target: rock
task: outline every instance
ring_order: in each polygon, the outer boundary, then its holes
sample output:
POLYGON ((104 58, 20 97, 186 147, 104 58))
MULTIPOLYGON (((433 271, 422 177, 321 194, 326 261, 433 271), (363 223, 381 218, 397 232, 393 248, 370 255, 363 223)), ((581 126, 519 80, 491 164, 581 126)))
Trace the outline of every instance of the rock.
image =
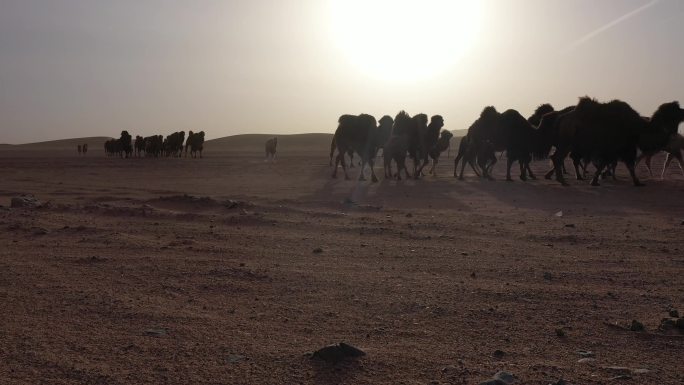
POLYGON ((571 228, 575 228, 575 224, 565 224, 565 227, 571 228))
POLYGON ((588 358, 595 357, 595 354, 591 351, 581 351, 581 350, 577 353, 583 358, 588 358))
POLYGON ((550 385, 568 385, 566 381, 562 378, 557 381, 557 382, 549 384, 550 385))
POLYGON ((482 382, 479 384, 477 385, 507 385, 507 383, 497 379, 493 379, 489 380, 482 382))
POLYGON ((501 381, 505 384, 512 384, 516 382, 517 382, 517 378, 510 373, 505 371, 500 371, 495 374, 492 379, 501 381))
POLYGON ((480 383, 479 385, 508 385, 516 383, 518 379, 510 373, 503 371, 498 372, 490 379, 480 383))
POLYGON ((670 309, 669 312, 669 316, 675 318, 679 318, 679 315, 678 310, 674 309, 670 309))
POLYGON ((628 375, 620 375, 618 376, 617 376, 610 378, 611 381, 618 380, 628 380, 632 379, 632 376, 628 375))
POLYGON ((565 337, 565 331, 561 328, 557 328, 556 327, 555 332, 558 337, 565 337))
POLYGON ((247 359, 247 357, 240 355, 235 354, 232 354, 228 355, 227 359, 229 363, 237 363, 243 361, 247 359))
POLYGON ((553 279, 553 275, 549 272, 545 272, 543 273, 543 277, 545 280, 549 280, 549 281, 553 279))
POLYGON ((311 251, 315 254, 318 254, 323 252, 323 249, 319 247, 316 248, 312 250, 314 251, 311 251))
POLYGON ((637 368, 639 369, 632 369, 631 372, 633 374, 646 374, 650 372, 650 370, 642 368, 637 368))
POLYGON ((413 217, 412 213, 408 213, 407 212, 406 217, 409 218, 413 217))
POLYGON ((594 358, 582 358, 578 360, 577 363, 581 363, 585 364, 594 365, 596 361, 596 359, 594 358))
POLYGON ((41 206, 41 202, 32 195, 28 194, 15 197, 11 198, 11 208, 36 208, 41 206))
POLYGON ((676 326, 681 330, 684 330, 684 318, 678 318, 676 322, 676 326))
POLYGON ((497 349, 497 350, 494 351, 492 355, 495 358, 500 359, 504 357, 505 356, 505 352, 497 349))
POLYGON ((160 337, 167 334, 168 332, 166 329, 162 328, 154 328, 152 329, 148 329, 144 331, 144 335, 147 336, 156 337, 160 337))
POLYGON ((45 235, 49 233, 49 230, 39 227, 35 227, 37 228, 33 228, 33 234, 36 235, 45 235))
POLYGON ((608 366, 602 368, 614 374, 619 375, 624 375, 629 374, 631 373, 631 369, 626 367, 614 366, 608 366))
POLYGON ((636 320, 632 320, 632 322, 628 330, 640 332, 645 331, 645 327, 644 327, 643 323, 640 322, 636 320))
POLYGON ((563 211, 558 211, 556 214, 555 212, 555 216, 558 217, 563 217, 563 211))
POLYGON ((658 328, 658 330, 662 331, 666 331, 676 329, 677 327, 676 320, 677 322, 677 320, 669 318, 663 318, 658 328))
POLYGON ((359 349, 351 345, 341 342, 338 344, 326 346, 312 353, 311 358, 316 358, 331 363, 336 363, 351 358, 356 358, 367 355, 366 353, 359 349))
POLYGON ((458 369, 453 365, 448 365, 442 369, 442 373, 447 374, 449 374, 458 373, 458 369))

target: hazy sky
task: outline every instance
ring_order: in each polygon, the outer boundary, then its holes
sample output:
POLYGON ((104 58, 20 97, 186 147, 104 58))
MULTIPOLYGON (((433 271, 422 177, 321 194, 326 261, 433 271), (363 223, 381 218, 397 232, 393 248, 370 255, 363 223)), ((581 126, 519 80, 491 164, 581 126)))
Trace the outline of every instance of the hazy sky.
POLYGON ((395 114, 402 108, 411 113, 443 114, 448 129, 467 128, 485 105, 517 109, 526 116, 541 102, 550 102, 558 108, 575 103, 578 96, 589 95, 601 99, 622 98, 644 115, 650 115, 660 103, 684 98, 684 0, 613 0, 487 0, 478 2, 438 1, 381 1, 360 10, 359 1, 305 0, 197 1, 175 0, 0 0, 0 143, 19 143, 84 136, 117 136, 122 129, 141 135, 203 129, 210 138, 242 133, 334 132, 338 116, 345 113, 395 114), (428 4, 422 12, 415 4, 428 4))

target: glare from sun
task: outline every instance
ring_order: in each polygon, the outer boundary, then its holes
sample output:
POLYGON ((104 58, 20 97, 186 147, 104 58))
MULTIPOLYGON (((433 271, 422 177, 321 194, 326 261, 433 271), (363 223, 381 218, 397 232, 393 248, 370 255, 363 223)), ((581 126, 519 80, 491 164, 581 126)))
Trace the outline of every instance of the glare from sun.
POLYGON ((480 27, 482 13, 480 2, 473 0, 331 0, 329 9, 332 38, 343 54, 357 69, 374 78, 394 82, 413 82, 435 77, 455 68, 458 62, 476 42, 480 27))

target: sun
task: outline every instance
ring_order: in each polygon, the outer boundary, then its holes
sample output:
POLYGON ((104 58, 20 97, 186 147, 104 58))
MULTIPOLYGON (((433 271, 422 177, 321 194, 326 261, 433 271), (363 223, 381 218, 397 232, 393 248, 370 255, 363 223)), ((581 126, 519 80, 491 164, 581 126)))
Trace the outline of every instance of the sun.
POLYGON ((479 33, 481 16, 481 3, 476 0, 330 0, 328 11, 330 15, 330 29, 333 40, 345 57, 359 70, 373 78, 395 82, 400 81, 414 82, 437 76, 453 68, 475 43, 479 33))

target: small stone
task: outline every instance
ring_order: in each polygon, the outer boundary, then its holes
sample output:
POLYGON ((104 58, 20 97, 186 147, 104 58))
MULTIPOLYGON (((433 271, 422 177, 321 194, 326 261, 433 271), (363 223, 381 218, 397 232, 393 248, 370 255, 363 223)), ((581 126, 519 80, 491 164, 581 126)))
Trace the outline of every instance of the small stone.
POLYGON ((617 366, 608 366, 602 368, 612 373, 617 375, 630 374, 631 372, 630 368, 617 366))
POLYGON ((640 322, 636 320, 633 320, 631 324, 629 329, 632 331, 636 331, 638 332, 645 331, 645 327, 644 327, 643 323, 640 322))
POLYGON ((561 328, 557 328, 556 327, 555 332, 558 337, 564 337, 566 336, 565 331, 561 328))
POLYGON ((575 224, 565 224, 565 227, 571 228, 575 228, 575 224))
POLYGON ((412 213, 407 213, 406 216, 408 218, 412 218, 413 217, 412 213))
POLYGON ((676 326, 681 330, 684 330, 684 318, 678 318, 676 322, 676 326))
POLYGON ((492 379, 501 381, 505 384, 512 384, 516 382, 517 382, 517 378, 510 373, 505 371, 500 371, 495 374, 492 379))
POLYGON ((36 235, 45 235, 49 233, 49 232, 47 229, 38 227, 40 228, 34 228, 33 230, 33 234, 36 235))
POLYGON ((628 380, 632 379, 632 376, 628 375, 620 375, 618 376, 617 376, 610 378, 611 381, 616 380, 628 380))
POLYGON ((577 363, 581 363, 585 364, 594 365, 596 361, 596 359, 594 358, 582 358, 578 360, 577 363))
POLYGON ((563 379, 562 378, 557 381, 557 382, 550 384, 548 385, 567 385, 567 382, 563 379))
POLYGON ((235 354, 231 354, 229 355, 228 355, 227 359, 229 363, 237 363, 243 361, 247 359, 245 356, 235 354))
POLYGON ((504 357, 505 356, 505 352, 497 349, 497 350, 494 351, 492 355, 495 358, 500 359, 504 357))
POLYGON ((323 252, 323 249, 319 247, 316 248, 312 250, 314 251, 311 251, 315 254, 318 254, 323 252))
POLYGON ((679 315, 678 310, 674 309, 670 309, 669 312, 669 316, 675 318, 679 318, 679 315))
POLYGON ((549 272, 545 272, 543 273, 543 277, 545 280, 549 280, 549 281, 553 279, 553 275, 549 272))
POLYGON ((578 351, 580 357, 584 358, 588 358, 595 357, 595 354, 591 351, 578 351))
POLYGON ((650 372, 650 370, 642 368, 637 368, 639 369, 632 369, 631 372, 633 374, 646 374, 650 372))
POLYGON ((160 337, 167 334, 167 330, 162 328, 156 328, 154 329, 148 329, 144 331, 144 335, 154 337, 160 337))

